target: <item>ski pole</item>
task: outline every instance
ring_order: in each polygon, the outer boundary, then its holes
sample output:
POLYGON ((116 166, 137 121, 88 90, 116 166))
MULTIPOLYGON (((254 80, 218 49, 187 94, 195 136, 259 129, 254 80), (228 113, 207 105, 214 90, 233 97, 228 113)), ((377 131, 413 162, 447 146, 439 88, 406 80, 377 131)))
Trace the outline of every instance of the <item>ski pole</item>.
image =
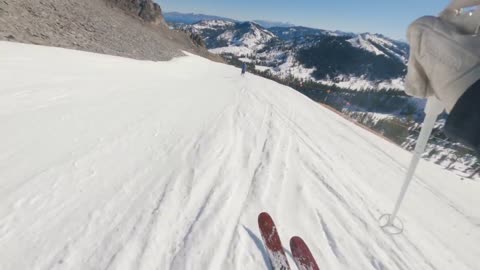
POLYGON ((430 136, 433 130, 436 120, 438 116, 444 109, 441 103, 435 97, 431 97, 427 102, 425 109, 426 114, 420 134, 414 151, 414 155, 412 159, 402 187, 401 191, 399 195, 394 209, 390 217, 387 225, 393 225, 394 220, 397 216, 406 194, 422 155, 425 151, 430 136))

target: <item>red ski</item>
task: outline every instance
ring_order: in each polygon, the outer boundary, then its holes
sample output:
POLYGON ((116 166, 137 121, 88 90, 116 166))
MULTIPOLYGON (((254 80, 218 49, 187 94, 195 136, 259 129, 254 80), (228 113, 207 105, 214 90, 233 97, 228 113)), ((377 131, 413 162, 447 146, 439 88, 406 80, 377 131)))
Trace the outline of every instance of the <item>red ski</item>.
POLYGON ((272 219, 268 213, 261 213, 258 217, 258 222, 262 238, 266 247, 273 270, 290 270, 290 267, 282 245, 275 225, 272 219))
POLYGON ((308 247, 305 243, 300 237, 296 236, 291 238, 290 242, 290 246, 293 257, 298 269, 301 270, 320 270, 311 252, 308 247))

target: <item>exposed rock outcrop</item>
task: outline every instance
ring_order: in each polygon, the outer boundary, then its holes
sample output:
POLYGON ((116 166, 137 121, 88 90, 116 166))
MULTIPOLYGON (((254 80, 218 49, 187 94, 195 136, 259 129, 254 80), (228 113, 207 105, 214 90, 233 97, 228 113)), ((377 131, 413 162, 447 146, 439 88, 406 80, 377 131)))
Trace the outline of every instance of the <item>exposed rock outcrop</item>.
POLYGON ((210 54, 205 48, 195 44, 189 36, 183 32, 170 30, 164 21, 160 7, 151 0, 18 0, 12 1, 0 0, 0 40, 13 41, 68 48, 146 60, 168 60, 173 57, 183 55, 182 51, 187 51, 216 60, 221 58, 210 54))
POLYGON ((146 22, 151 23, 157 25, 162 24, 166 25, 162 12, 161 7, 156 3, 151 0, 104 0, 114 4, 118 7, 130 14, 139 17, 146 22))

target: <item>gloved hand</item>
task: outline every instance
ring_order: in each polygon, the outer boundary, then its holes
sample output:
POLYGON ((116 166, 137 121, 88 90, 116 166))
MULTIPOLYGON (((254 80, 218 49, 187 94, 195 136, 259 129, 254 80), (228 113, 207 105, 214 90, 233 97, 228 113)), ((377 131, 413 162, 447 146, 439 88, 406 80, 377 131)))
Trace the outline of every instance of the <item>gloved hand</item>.
POLYGON ((439 17, 427 16, 419 19, 412 23, 408 30, 408 39, 411 47, 409 64, 405 87, 407 93, 419 97, 428 97, 434 95, 438 98, 449 112, 451 111, 459 99, 467 89, 480 79, 480 36, 475 35, 480 25, 480 10, 472 14, 460 15, 458 8, 480 3, 480 0, 456 0, 439 17))

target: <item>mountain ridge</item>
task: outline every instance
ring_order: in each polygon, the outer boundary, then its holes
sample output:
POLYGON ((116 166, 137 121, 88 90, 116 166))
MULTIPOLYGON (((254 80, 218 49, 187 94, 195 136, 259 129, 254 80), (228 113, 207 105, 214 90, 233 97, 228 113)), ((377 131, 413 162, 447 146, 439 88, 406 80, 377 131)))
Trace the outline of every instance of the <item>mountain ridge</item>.
POLYGON ((164 18, 171 23, 177 23, 192 24, 196 23, 200 21, 209 20, 221 20, 233 22, 245 22, 249 21, 254 22, 266 28, 275 27, 290 27, 295 25, 287 22, 283 22, 267 20, 256 19, 252 20, 239 20, 225 17, 221 16, 212 15, 208 15, 200 13, 186 13, 174 11, 164 12, 164 18))
POLYGON ((191 24, 172 24, 176 27, 196 34, 203 38, 210 52, 229 58, 233 58, 255 65, 256 69, 262 72, 268 72, 277 77, 285 79, 290 76, 302 80, 309 80, 328 85, 335 85, 339 87, 359 90, 388 88, 401 90, 406 69, 406 64, 408 57, 408 45, 380 34, 364 33, 355 33, 318 29, 300 26, 266 28, 254 22, 235 22, 216 19, 217 20, 204 20, 191 24))

